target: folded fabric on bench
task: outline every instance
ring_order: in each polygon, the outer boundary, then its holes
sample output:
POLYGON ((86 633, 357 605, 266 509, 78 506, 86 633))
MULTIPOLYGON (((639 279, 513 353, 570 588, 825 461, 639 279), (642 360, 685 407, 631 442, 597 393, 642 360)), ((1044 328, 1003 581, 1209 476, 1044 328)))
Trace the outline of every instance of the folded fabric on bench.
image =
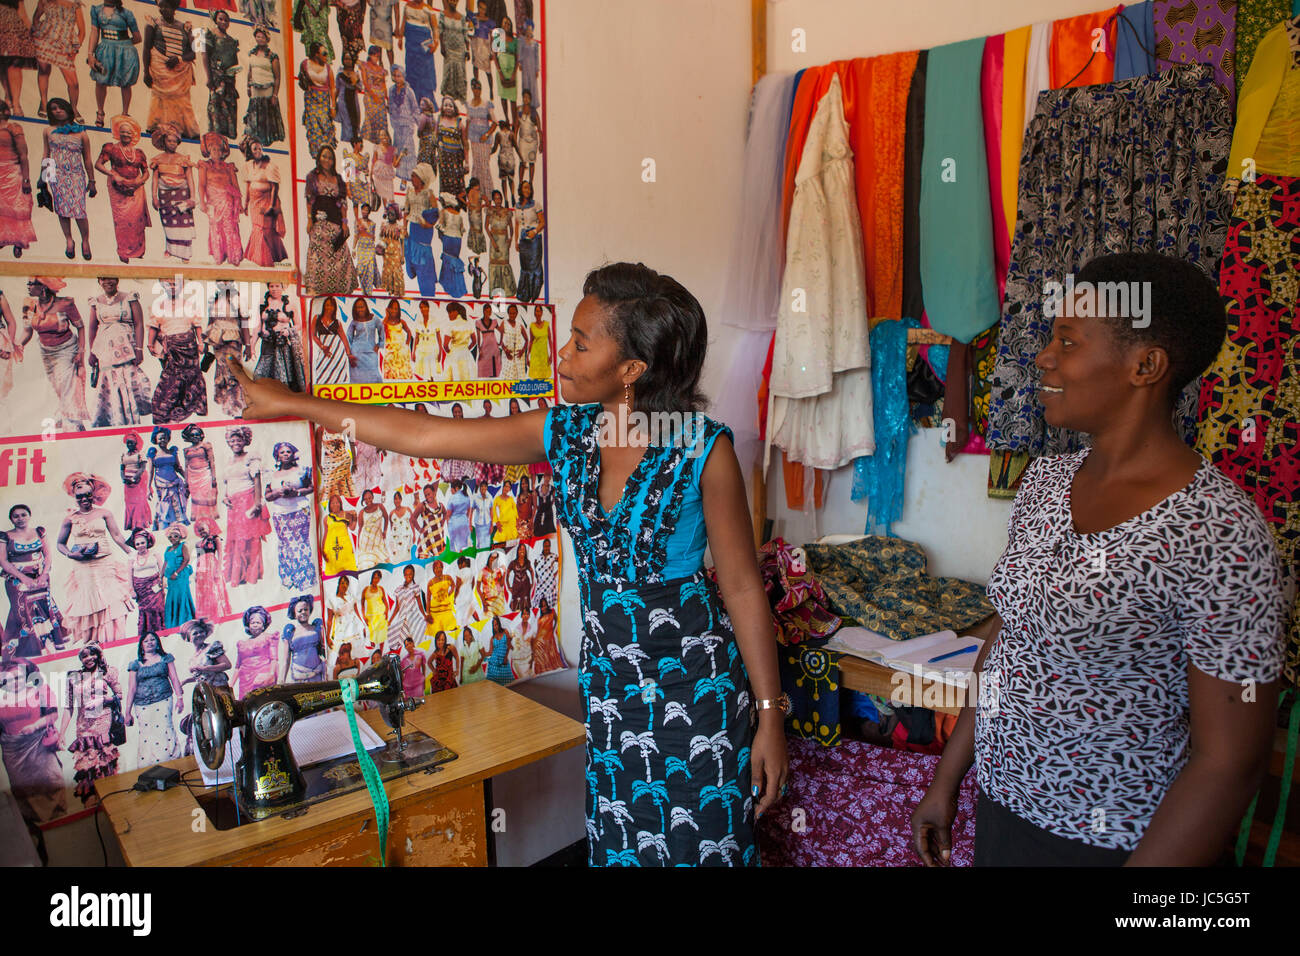
POLYGON ((919 544, 894 537, 869 536, 839 545, 810 544, 803 546, 810 564, 835 613, 894 640, 904 640, 947 629, 961 632, 990 616, 995 611, 985 595, 985 586, 955 578, 933 577, 928 574, 925 554, 919 544))

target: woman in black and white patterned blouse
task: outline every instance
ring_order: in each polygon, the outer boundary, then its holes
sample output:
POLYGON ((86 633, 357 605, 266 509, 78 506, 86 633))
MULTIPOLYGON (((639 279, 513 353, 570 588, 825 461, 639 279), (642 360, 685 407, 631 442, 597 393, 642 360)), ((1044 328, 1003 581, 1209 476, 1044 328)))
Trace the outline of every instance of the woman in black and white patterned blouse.
POLYGON ((1091 448, 1036 460, 1027 470, 1011 511, 1008 546, 989 579, 988 594, 998 613, 984 626, 979 705, 964 708, 928 791, 913 816, 913 845, 929 866, 948 861, 958 784, 974 761, 978 776, 975 865, 1207 865, 1220 859, 1267 767, 1275 719, 1288 587, 1267 524, 1252 499, 1180 438, 1170 421, 1176 398, 1214 359, 1225 336, 1226 317, 1215 287, 1193 265, 1158 254, 1131 253, 1094 258, 1077 276, 1075 295, 1055 321, 1051 341, 1036 359, 1045 422, 1090 435, 1091 448), (1098 295, 1102 282, 1120 283, 1130 297, 1098 295))

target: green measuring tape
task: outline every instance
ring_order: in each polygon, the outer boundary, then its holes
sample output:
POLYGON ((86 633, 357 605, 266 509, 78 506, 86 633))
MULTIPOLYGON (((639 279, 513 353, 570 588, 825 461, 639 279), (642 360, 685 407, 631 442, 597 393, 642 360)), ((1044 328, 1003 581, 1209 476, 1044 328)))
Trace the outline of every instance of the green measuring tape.
POLYGON ((358 694, 358 684, 354 678, 343 678, 340 682, 342 697, 360 768, 374 806, 380 846, 380 864, 386 868, 386 851, 390 819, 388 799, 375 763, 363 745, 359 731, 355 711, 355 704, 358 694))
MULTIPOLYGON (((1293 701, 1286 739, 1286 747, 1277 808, 1262 862, 1262 867, 1273 867, 1285 825, 1296 760, 1298 745, 1300 741, 1300 701, 1293 701)), ((1235 860, 1238 867, 1243 866, 1259 796, 1258 791, 1253 798, 1241 823, 1235 850, 1235 860)), ((1295 688, 1286 688, 1279 697, 1279 709, 1295 688)))

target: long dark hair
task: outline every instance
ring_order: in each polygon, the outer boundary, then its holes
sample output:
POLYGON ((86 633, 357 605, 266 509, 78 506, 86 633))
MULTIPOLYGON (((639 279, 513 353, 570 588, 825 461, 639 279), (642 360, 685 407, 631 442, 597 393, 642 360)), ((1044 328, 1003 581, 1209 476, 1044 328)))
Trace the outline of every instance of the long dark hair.
POLYGON ((591 271, 584 280, 583 295, 592 295, 610 310, 606 328, 619 346, 621 357, 645 361, 646 370, 635 383, 635 410, 647 412, 690 412, 703 410, 708 402, 698 387, 708 342, 706 318, 698 300, 676 280, 638 263, 612 263, 591 271))
POLYGON ((145 641, 151 637, 156 640, 158 649, 157 653, 161 658, 165 653, 160 635, 153 631, 146 631, 139 636, 137 648, 137 660, 143 662, 145 658, 145 641))

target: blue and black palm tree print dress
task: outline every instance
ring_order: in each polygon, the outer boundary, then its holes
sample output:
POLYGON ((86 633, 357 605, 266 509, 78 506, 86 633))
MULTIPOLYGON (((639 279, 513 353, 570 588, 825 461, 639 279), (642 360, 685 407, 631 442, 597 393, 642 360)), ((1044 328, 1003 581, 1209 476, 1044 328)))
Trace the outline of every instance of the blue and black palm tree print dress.
POLYGON ((682 441, 648 447, 612 514, 599 501, 600 455, 597 441, 602 405, 557 406, 549 411, 545 427, 546 453, 556 477, 557 509, 575 547, 584 625, 579 680, 585 704, 586 734, 587 831, 590 865, 758 865, 748 771, 754 723, 747 676, 729 618, 716 589, 702 568, 706 537, 699 480, 714 441, 729 429, 700 414, 682 441))

